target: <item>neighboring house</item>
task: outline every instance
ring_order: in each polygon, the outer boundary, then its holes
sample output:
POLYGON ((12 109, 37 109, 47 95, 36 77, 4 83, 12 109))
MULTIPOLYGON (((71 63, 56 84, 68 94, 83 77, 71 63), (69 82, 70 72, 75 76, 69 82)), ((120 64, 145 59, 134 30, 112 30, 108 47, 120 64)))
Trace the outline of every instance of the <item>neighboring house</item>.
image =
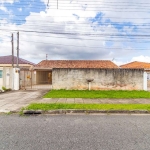
MULTIPOLYGON (((13 89, 13 74, 12 59, 13 58, 11 54, 10 56, 0 56, 0 89, 1 89, 3 85, 4 87, 13 89)), ((24 69, 29 70, 29 68, 33 67, 34 63, 28 61, 21 58, 19 58, 19 67, 20 69, 24 69)), ((14 67, 16 67, 17 59, 18 58, 14 56, 14 67)))
POLYGON ((133 69, 138 68, 136 69, 140 68, 143 68, 146 72, 150 72, 150 63, 143 62, 133 61, 135 62, 131 62, 120 66, 122 68, 126 68, 130 69, 131 68, 133 69))
POLYGON ((106 90, 110 89, 113 90, 117 89, 128 90, 142 90, 144 89, 143 78, 144 69, 120 69, 117 65, 112 62, 108 60, 43 60, 33 68, 34 72, 35 72, 36 84, 44 83, 51 84, 52 82, 52 88, 55 89, 76 89, 80 90, 89 89, 89 85, 92 90, 106 90))
POLYGON ((120 68, 129 69, 138 69, 143 68, 144 70, 147 74, 147 78, 148 82, 147 82, 149 90, 150 88, 150 63, 135 61, 133 62, 131 62, 120 66, 120 68))

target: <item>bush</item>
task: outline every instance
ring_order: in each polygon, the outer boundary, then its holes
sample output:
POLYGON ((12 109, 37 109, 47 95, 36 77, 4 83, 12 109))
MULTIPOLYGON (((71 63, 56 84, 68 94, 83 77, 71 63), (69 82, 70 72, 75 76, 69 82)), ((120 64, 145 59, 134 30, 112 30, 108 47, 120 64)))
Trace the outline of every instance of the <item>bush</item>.
POLYGON ((8 90, 3 86, 2 89, 4 91, 8 90))
POLYGON ((8 90, 7 88, 3 86, 2 89, 4 91, 11 91, 10 87, 8 90))

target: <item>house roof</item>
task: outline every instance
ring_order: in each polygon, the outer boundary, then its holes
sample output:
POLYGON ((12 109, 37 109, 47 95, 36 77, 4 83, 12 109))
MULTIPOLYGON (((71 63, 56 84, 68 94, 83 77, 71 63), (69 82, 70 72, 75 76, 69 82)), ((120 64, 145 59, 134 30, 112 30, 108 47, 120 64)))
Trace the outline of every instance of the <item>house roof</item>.
POLYGON ((50 69, 55 68, 118 68, 118 66, 111 61, 107 60, 44 60, 42 61, 35 66, 35 68, 52 68, 50 69))
MULTIPOLYGON (((0 56, 0 64, 12 64, 12 55, 8 55, 10 56, 0 56)), ((19 58, 19 64, 24 64, 35 65, 35 64, 31 62, 21 58, 19 58)), ((14 56, 14 64, 18 63, 17 62, 17 58, 18 57, 14 56)))
POLYGON ((130 63, 129 63, 119 66, 122 68, 133 68, 131 69, 136 68, 150 69, 150 63, 142 62, 135 61, 130 63))

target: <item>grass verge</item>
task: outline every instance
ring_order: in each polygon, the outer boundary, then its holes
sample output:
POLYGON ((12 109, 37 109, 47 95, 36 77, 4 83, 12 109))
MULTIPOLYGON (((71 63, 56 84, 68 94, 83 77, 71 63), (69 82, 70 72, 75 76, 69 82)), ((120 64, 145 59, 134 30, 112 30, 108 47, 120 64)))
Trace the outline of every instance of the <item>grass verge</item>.
POLYGON ((42 110, 46 111, 50 110, 67 109, 86 110, 150 110, 150 104, 60 104, 62 103, 54 104, 47 104, 43 103, 39 104, 33 103, 26 107, 26 110, 42 110))
POLYGON ((81 90, 51 90, 53 91, 49 91, 46 95, 45 93, 44 98, 92 98, 90 99, 99 98, 115 98, 119 99, 120 98, 125 98, 123 99, 128 98, 126 99, 133 98, 150 98, 150 92, 144 91, 125 91, 121 90, 117 91, 115 90, 103 91, 95 91, 91 90, 93 91, 84 90, 80 91, 81 90))

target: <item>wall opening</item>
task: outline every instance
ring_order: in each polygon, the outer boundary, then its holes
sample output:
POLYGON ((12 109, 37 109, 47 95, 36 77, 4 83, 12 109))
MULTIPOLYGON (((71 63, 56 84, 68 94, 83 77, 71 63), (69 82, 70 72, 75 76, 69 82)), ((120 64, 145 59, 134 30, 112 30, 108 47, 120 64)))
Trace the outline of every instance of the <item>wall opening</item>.
POLYGON ((51 89, 52 79, 52 71, 35 71, 23 70, 21 71, 20 72, 20 89, 51 89))

